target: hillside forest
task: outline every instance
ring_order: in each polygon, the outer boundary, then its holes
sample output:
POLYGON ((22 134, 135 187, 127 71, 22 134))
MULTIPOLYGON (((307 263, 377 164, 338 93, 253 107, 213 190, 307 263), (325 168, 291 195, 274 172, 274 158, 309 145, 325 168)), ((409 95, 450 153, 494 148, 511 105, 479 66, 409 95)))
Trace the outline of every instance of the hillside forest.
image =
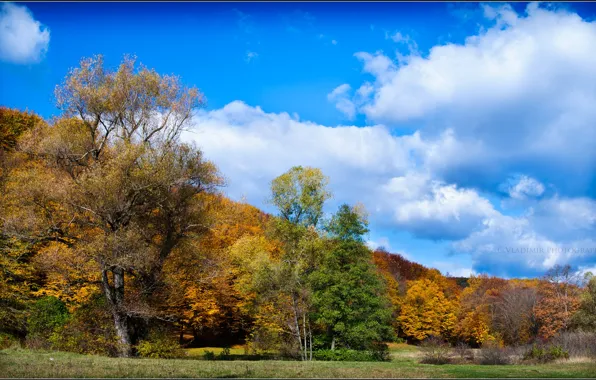
POLYGON ((506 279, 482 275, 463 278, 450 277, 380 248, 372 251, 364 242, 368 232, 367 212, 361 204, 343 204, 330 215, 323 212, 331 195, 326 175, 317 168, 296 166, 270 181, 270 194, 263 194, 277 212, 268 214, 246 203, 232 200, 225 195, 226 176, 195 145, 182 141, 181 133, 191 126, 193 112, 205 104, 205 97, 198 89, 185 86, 177 76, 162 75, 126 57, 117 68, 107 68, 101 56, 83 59, 55 89, 55 101, 61 115, 48 120, 28 111, 0 107, 0 344, 113 356, 175 357, 182 347, 196 347, 244 345, 247 354, 272 353, 300 360, 311 360, 331 351, 351 350, 378 353, 381 361, 388 341, 421 344, 431 338, 457 347, 515 346, 549 342, 576 331, 593 335, 596 330, 596 276, 578 276, 571 266, 557 266, 535 279, 506 279))

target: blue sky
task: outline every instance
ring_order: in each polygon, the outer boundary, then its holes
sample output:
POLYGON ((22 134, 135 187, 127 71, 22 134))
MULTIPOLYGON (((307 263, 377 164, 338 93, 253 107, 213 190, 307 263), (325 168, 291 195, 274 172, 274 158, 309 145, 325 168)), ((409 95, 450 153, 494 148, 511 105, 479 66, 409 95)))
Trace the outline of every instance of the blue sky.
POLYGON ((341 202, 362 202, 370 212, 371 230, 368 244, 404 254, 411 259, 453 274, 487 273, 510 277, 537 276, 553 265, 568 263, 583 271, 596 268, 596 22, 596 6, 590 3, 529 4, 525 3, 360 3, 2 3, 0 22, 0 105, 35 111, 46 118, 59 114, 53 103, 53 89, 82 58, 101 53, 109 66, 116 66, 125 54, 137 55, 139 61, 161 73, 179 75, 184 83, 200 87, 209 104, 193 118, 193 129, 183 137, 197 143, 230 180, 225 190, 233 199, 242 199, 270 211, 264 201, 269 181, 295 164, 320 167, 330 178, 335 196, 326 209, 331 213, 341 202))

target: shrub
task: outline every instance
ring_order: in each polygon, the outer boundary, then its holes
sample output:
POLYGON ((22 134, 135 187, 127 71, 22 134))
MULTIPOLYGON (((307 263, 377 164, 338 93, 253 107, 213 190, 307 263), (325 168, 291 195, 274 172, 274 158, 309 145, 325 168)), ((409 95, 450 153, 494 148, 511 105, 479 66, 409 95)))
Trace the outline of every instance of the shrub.
POLYGON ((550 362, 559 359, 569 359, 569 353, 562 347, 558 345, 542 346, 533 345, 530 350, 528 350, 524 356, 524 360, 533 360, 542 363, 550 362))
POLYGON ((480 353, 480 364, 487 365, 503 365, 511 363, 511 359, 508 351, 506 348, 502 347, 495 343, 490 342, 482 346, 480 353))
POLYGON ((37 336, 45 338, 49 337, 53 330, 64 325, 68 321, 69 313, 64 302, 57 298, 51 296, 41 298, 33 304, 27 321, 28 329, 28 333, 33 336, 37 336))
POLYGON ((20 347, 20 344, 18 339, 11 335, 3 333, 0 333, 0 350, 10 348, 16 347, 20 347))
POLYGON ((362 351, 347 349, 339 349, 333 350, 327 349, 325 350, 318 350, 313 352, 313 357, 315 360, 326 361, 378 361, 372 351, 362 351))
POLYGON ((438 337, 431 336, 423 341, 420 347, 423 355, 421 363, 430 364, 444 364, 449 363, 450 359, 449 357, 450 349, 449 345, 442 339, 438 337))
POLYGON ((377 361, 390 361, 391 359, 390 355, 389 348, 386 343, 378 342, 374 342, 371 346, 371 354, 374 360, 377 361))
POLYGON ((216 358, 215 352, 206 350, 203 355, 203 358, 206 360, 215 360, 216 358))
POLYGON ((462 360, 469 359, 473 359, 474 356, 472 351, 469 345, 464 342, 459 341, 455 346, 454 349, 454 353, 462 360))
POLYGON ((117 356, 119 352, 119 344, 111 315, 105 304, 105 298, 98 294, 89 301, 78 308, 71 316, 66 324, 55 329, 48 339, 51 348, 56 350, 73 352, 83 354, 90 354, 110 356, 117 356))
POLYGON ((136 347, 139 356, 146 358, 178 358, 184 356, 184 352, 181 348, 177 340, 172 337, 169 337, 166 333, 160 332, 150 334, 148 339, 139 342, 136 347))

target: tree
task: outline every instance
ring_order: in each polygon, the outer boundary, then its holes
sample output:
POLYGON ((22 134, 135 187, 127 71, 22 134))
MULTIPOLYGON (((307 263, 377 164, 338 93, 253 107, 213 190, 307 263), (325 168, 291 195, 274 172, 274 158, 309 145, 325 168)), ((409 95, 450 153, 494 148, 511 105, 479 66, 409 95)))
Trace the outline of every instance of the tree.
POLYGON ((314 269, 320 256, 322 247, 317 228, 322 218, 324 203, 331 195, 327 189, 328 179, 319 169, 298 166, 272 180, 270 201, 279 210, 279 218, 272 219, 268 232, 270 238, 280 243, 280 256, 268 262, 259 272, 254 290, 258 294, 257 301, 262 304, 271 304, 280 310, 285 319, 280 326, 292 336, 303 360, 312 360, 313 335, 310 315, 312 308, 312 289, 308 278, 314 269))
POLYGON ((318 168, 295 166, 285 173, 274 179, 271 184, 271 195, 270 202, 276 206, 282 219, 294 224, 306 226, 317 226, 323 214, 323 208, 324 202, 330 198, 331 194, 326 188, 329 181, 318 168))
POLYGON ((454 303, 446 298, 439 285, 428 279, 422 279, 410 282, 410 284, 402 304, 401 313, 399 319, 402 330, 407 337, 420 342, 429 336, 441 336, 448 339, 451 336, 456 324, 456 311, 454 303))
POLYGON ((495 302, 495 306, 493 318, 493 328, 502 338, 505 344, 515 345, 529 343, 537 334, 537 322, 534 313, 534 308, 538 299, 538 294, 535 281, 519 281, 510 280, 506 288, 502 290, 499 299, 495 302))
POLYGON ((194 109, 202 104, 203 97, 196 89, 183 87, 178 78, 159 74, 142 66, 136 70, 134 59, 126 57, 116 72, 105 68, 101 56, 82 60, 79 68, 72 70, 56 91, 57 104, 65 113, 52 127, 40 127, 30 133, 22 148, 40 163, 16 180, 21 196, 12 195, 13 205, 35 223, 20 224, 18 212, 10 221, 14 231, 26 231, 38 241, 51 241, 65 245, 97 264, 101 288, 106 297, 122 347, 122 356, 130 356, 141 332, 143 321, 155 315, 152 303, 159 297, 153 297, 162 287, 162 268, 173 251, 188 248, 185 242, 208 228, 203 217, 205 205, 197 195, 204 192, 212 192, 222 182, 213 164, 203 159, 201 152, 193 147, 179 142, 180 133, 188 123, 194 109), (40 179, 46 183, 40 187, 40 179))
POLYGON ((320 264, 311 274, 310 278, 313 288, 313 318, 315 323, 322 328, 332 350, 337 346, 355 349, 366 349, 376 342, 380 342, 393 336, 390 326, 391 312, 390 304, 385 294, 386 290, 384 284, 373 263, 371 252, 364 244, 362 236, 368 232, 366 216, 344 204, 333 217, 327 228, 331 238, 320 264))
POLYGON ((15 110, 0 106, 0 193, 4 196, 0 196, 0 331, 11 334, 23 339, 26 333, 26 327, 27 309, 33 299, 33 294, 40 282, 39 274, 32 262, 35 252, 32 245, 25 239, 19 236, 11 236, 6 233, 6 222, 10 217, 11 210, 4 195, 7 192, 6 183, 9 173, 19 171, 24 164, 24 160, 16 149, 22 135, 44 121, 40 117, 32 113, 15 110))
POLYGON ((548 271, 538 286, 539 299, 534 309, 536 317, 540 325, 539 333, 542 337, 547 339, 553 336, 560 331, 564 331, 570 327, 572 317, 579 307, 580 301, 580 290, 577 284, 578 280, 577 275, 572 272, 569 265, 562 266, 558 265, 548 271))
POLYGON ((581 295, 581 299, 579 307, 577 311, 572 318, 573 326, 576 328, 587 331, 596 331, 596 277, 589 271, 585 276, 587 283, 585 288, 581 295))

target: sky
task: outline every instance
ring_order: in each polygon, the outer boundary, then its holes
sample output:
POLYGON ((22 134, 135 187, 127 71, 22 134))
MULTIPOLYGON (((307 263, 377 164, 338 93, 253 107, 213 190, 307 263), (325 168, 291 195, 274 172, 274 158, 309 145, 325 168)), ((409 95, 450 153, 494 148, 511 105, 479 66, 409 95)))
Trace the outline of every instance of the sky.
POLYGON ((542 276, 554 264, 571 264, 578 272, 596 269, 596 3, 576 3, 316 3, 82 3, 74 3, 1 3, 0 8, 0 105, 34 111, 48 119, 61 113, 54 104, 53 89, 82 58, 102 53, 108 66, 116 67, 126 53, 137 56, 138 61, 160 73, 178 75, 185 84, 198 87, 207 97, 207 105, 193 116, 191 127, 182 139, 196 143, 228 179, 224 192, 234 199, 246 201, 269 212, 275 212, 266 201, 271 180, 295 165, 319 167, 329 178, 333 198, 324 209, 329 216, 342 203, 366 205, 370 220, 369 247, 380 247, 455 276, 485 273, 509 278, 542 276))

